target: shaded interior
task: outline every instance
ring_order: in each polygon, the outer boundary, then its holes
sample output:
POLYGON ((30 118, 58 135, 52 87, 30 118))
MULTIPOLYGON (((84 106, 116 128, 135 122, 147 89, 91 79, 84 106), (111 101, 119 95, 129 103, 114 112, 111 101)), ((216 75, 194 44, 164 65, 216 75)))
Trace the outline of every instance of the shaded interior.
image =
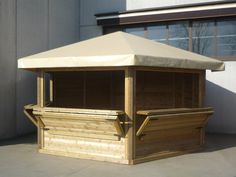
MULTIPOLYGON (((124 110, 124 71, 80 71, 78 72, 56 72, 50 73, 53 77, 53 102, 52 106, 56 107, 75 108, 102 109, 124 110)), ((192 108, 193 107, 198 107, 199 78, 199 74, 187 73, 161 72, 147 71, 137 71, 136 78, 136 110, 155 109, 177 108, 184 107, 192 108)))

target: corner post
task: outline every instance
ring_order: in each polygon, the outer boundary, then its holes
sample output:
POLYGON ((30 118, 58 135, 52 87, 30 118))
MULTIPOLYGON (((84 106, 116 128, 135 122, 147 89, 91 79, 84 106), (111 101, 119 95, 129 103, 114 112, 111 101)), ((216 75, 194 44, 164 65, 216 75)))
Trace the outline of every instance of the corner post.
MULTIPOLYGON (((45 105, 45 75, 44 71, 40 70, 38 73, 37 80, 37 105, 40 107, 44 107, 45 105)), ((43 142, 44 142, 43 139, 43 125, 39 118, 37 122, 38 124, 37 128, 38 134, 37 132, 38 140, 38 146, 40 150, 44 145, 43 142)))
POLYGON ((128 67, 125 70, 125 103, 126 123, 126 138, 125 136, 126 144, 125 142, 126 150, 126 158, 129 162, 129 164, 132 164, 135 157, 135 125, 136 119, 135 121, 136 107, 136 72, 134 68, 128 67))

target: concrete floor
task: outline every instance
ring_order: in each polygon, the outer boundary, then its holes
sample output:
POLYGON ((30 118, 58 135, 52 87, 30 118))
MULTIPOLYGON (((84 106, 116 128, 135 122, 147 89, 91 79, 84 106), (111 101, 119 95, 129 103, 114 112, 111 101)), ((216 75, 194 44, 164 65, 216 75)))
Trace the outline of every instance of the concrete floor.
POLYGON ((0 142, 0 177, 95 177, 149 177, 153 176, 158 177, 236 177, 236 135, 208 134, 207 139, 206 150, 203 152, 184 155, 177 157, 159 160, 154 161, 133 166, 122 165, 88 160, 84 160, 69 158, 46 155, 37 153, 36 146, 36 139, 34 134, 13 140, 4 141, 0 142))

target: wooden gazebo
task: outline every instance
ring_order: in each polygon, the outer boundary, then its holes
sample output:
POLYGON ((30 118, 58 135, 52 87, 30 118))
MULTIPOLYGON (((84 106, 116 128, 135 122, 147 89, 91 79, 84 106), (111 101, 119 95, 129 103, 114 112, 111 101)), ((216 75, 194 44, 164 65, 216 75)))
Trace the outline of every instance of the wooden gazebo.
POLYGON ((38 129, 38 140, 39 152, 50 154, 122 163, 127 164, 133 164, 186 153, 198 150, 204 145, 204 128, 209 117, 213 112, 212 108, 207 108, 203 105, 205 85, 205 69, 217 71, 224 70, 223 62, 139 37, 121 32, 117 32, 99 37, 23 58, 18 60, 18 67, 38 73, 37 82, 37 105, 25 105, 25 113, 38 129))

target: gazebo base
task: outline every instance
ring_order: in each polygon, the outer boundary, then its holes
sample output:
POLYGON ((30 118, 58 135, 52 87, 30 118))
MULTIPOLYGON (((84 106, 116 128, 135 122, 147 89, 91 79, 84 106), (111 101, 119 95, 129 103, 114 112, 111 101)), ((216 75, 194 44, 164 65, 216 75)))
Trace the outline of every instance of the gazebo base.
POLYGON ((127 123, 123 111, 105 110, 81 109, 46 107, 41 107, 29 105, 25 107, 25 112, 38 128, 38 136, 39 152, 54 155, 111 162, 125 164, 135 164, 163 158, 175 156, 199 150, 204 145, 204 128, 209 116, 212 112, 211 108, 184 108, 170 109, 150 110, 138 111, 136 118, 136 132, 133 147, 135 148, 133 158, 128 160, 127 149, 129 147, 126 127, 127 123))

